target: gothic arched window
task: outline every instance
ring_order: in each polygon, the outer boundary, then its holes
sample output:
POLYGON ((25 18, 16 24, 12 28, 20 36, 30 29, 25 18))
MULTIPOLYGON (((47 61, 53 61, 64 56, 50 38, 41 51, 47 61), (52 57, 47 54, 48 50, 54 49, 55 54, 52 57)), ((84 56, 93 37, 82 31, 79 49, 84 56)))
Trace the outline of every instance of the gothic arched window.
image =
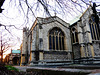
POLYGON ((78 35, 76 29, 73 27, 71 31, 72 33, 72 43, 78 43, 78 35))
POLYGON ((62 30, 56 27, 54 28, 51 30, 50 29, 49 36, 49 49, 52 50, 64 50, 65 49, 64 46, 64 33, 61 31, 62 30))
POLYGON ((91 34, 92 39, 95 40, 100 40, 100 28, 98 23, 96 23, 96 19, 95 19, 94 15, 92 15, 89 21, 89 25, 91 34))

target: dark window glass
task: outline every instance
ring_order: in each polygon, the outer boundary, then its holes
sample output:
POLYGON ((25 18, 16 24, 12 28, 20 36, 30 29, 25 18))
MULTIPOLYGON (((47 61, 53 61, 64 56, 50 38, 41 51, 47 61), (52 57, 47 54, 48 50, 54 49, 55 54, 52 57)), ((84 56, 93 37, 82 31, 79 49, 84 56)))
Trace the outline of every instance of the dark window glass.
POLYGON ((58 50, 58 37, 56 35, 56 50, 58 50))
POLYGON ((78 42, 78 37, 77 32, 75 32, 76 42, 78 42))
POLYGON ((95 40, 100 40, 100 33, 99 24, 97 23, 94 15, 92 15, 89 22, 90 30, 92 39, 95 40))
POLYGON ((94 25, 92 23, 92 27, 94 38, 95 39, 96 39, 95 32, 94 25))
POLYGON ((62 50, 61 43, 61 37, 59 37, 59 38, 60 50, 62 50))
POLYGON ((53 50, 55 50, 55 37, 53 35, 53 50))
POLYGON ((64 37, 62 37, 62 50, 64 50, 64 37))
POLYGON ((97 38, 98 40, 99 38, 99 33, 97 25, 95 23, 95 30, 97 35, 98 33, 97 38))
POLYGON ((51 42, 51 36, 49 36, 49 49, 52 49, 52 42, 51 44, 52 40, 51 42))
POLYGON ((92 38, 93 40, 93 36, 91 24, 89 24, 90 28, 90 30, 92 38))
POLYGON ((72 42, 75 43, 74 37, 74 33, 72 33, 72 42))

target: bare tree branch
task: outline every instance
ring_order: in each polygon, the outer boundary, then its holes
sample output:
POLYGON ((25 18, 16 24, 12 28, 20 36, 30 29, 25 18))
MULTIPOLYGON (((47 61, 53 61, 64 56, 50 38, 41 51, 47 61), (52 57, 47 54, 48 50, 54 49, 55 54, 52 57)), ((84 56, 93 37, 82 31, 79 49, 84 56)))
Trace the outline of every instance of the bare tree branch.
POLYGON ((45 1, 44 0, 40 1, 42 0, 38 0, 39 2, 39 4, 40 2, 42 6, 43 6, 45 10, 48 15, 48 16, 52 16, 51 15, 46 5, 45 6, 45 1))

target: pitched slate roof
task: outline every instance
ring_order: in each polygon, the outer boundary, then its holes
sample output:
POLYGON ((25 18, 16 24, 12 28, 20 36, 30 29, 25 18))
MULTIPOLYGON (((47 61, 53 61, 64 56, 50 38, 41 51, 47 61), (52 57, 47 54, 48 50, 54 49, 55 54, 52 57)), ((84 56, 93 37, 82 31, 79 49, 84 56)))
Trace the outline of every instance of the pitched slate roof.
POLYGON ((83 15, 81 14, 77 16, 76 17, 68 23, 71 25, 75 23, 81 19, 79 18, 83 15))

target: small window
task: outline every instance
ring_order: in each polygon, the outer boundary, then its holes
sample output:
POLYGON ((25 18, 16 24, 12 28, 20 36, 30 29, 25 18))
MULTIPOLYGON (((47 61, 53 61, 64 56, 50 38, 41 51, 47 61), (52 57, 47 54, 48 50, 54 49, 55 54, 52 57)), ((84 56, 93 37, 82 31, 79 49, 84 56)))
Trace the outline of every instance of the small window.
POLYGON ((62 30, 56 27, 54 28, 51 30, 50 29, 49 36, 49 49, 52 50, 64 50, 64 33, 61 31, 62 30))
POLYGON ((75 44, 73 43, 78 43, 78 35, 77 30, 73 27, 71 30, 72 34, 71 32, 72 36, 72 43, 75 44))

